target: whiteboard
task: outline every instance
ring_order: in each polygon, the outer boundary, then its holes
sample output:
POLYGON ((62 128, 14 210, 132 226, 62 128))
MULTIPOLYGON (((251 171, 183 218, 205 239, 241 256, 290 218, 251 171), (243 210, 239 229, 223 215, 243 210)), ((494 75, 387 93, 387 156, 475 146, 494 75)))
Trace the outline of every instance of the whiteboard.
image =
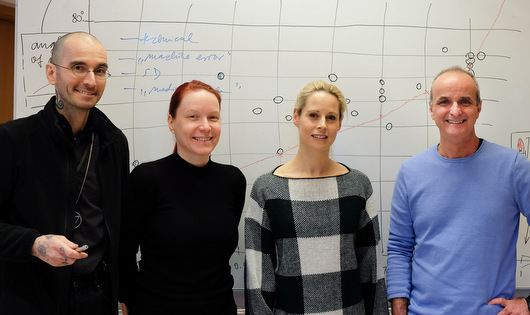
MULTIPOLYGON (((333 158, 367 174, 371 179, 378 204, 385 256, 391 198, 395 177, 403 160, 438 143, 438 131, 428 113, 428 91, 433 77, 442 69, 453 65, 468 66, 475 74, 482 89, 483 109, 476 127, 479 136, 493 142, 517 148, 528 156, 530 108, 527 77, 530 72, 530 0, 436 0, 352 1, 290 0, 178 0, 77 0, 25 0, 17 2, 15 118, 26 116, 39 111, 53 94, 53 87, 47 84, 44 69, 53 42, 63 33, 79 30, 87 31, 98 37, 107 49, 111 74, 104 95, 98 105, 127 136, 134 165, 171 154, 174 140, 166 124, 169 100, 174 89, 183 82, 195 79, 201 80, 218 89, 222 95, 222 137, 212 156, 214 161, 233 164, 242 170, 248 181, 247 196, 256 177, 293 158, 297 150, 298 134, 292 122, 292 110, 298 90, 309 81, 320 79, 336 84, 344 93, 348 101, 347 115, 332 151, 333 158)), ((530 287, 530 250, 526 243, 530 236, 527 224, 523 221, 518 254, 517 287, 530 287)), ((244 239, 242 222, 240 229, 240 243, 231 260, 236 288, 243 288, 244 239)))

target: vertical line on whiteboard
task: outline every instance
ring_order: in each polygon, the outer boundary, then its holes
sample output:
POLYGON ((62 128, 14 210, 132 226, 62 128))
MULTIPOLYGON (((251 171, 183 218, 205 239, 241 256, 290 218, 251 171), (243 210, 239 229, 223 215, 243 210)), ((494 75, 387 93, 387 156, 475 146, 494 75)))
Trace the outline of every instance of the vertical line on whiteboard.
POLYGON ((280 4, 278 20, 277 44, 276 72, 276 95, 279 95, 279 67, 280 51, 281 31, 281 26, 282 6, 282 0, 279 0, 280 4))
MULTIPOLYGON (((378 155, 379 163, 379 172, 378 176, 379 188, 379 223, 382 227, 382 217, 383 199, 382 194, 383 189, 382 184, 382 153, 383 143, 382 139, 383 127, 383 122, 381 118, 379 121, 379 157, 378 155)), ((384 68, 385 46, 385 39, 386 21, 387 9, 388 3, 385 3, 384 14, 383 13, 382 34, 381 59, 381 69, 380 78, 379 82, 381 86, 380 93, 384 85, 384 68)), ((380 229, 381 249, 383 253, 385 247, 384 240, 382 236, 382 229, 380 229)), ((379 94, 380 106, 380 110, 379 115, 382 119, 383 113, 383 102, 379 94)))
MULTIPOLYGON (((282 11, 283 5, 282 0, 278 1, 280 2, 278 21, 277 47, 276 72, 276 95, 275 97, 280 95, 279 90, 279 67, 280 53, 281 31, 281 25, 282 11)), ((280 126, 281 122, 279 106, 281 105, 275 103, 276 105, 276 114, 278 122, 277 124, 278 140, 278 147, 281 147, 281 130, 280 126)), ((281 156, 280 159, 281 161, 281 156)))
MULTIPOLYGON (((185 37, 187 33, 187 27, 189 22, 189 18, 192 6, 194 5, 192 4, 191 4, 188 9, 187 15, 186 17, 186 21, 184 25, 184 31, 183 33, 185 37)), ((184 73, 184 58, 182 58, 181 61, 181 85, 184 81, 184 77, 183 79, 184 73)), ((183 55, 184 53, 184 47, 185 41, 182 41, 181 49, 182 53, 183 55)))
MULTIPOLYGON (((232 87, 232 74, 233 48, 235 19, 237 8, 237 0, 234 3, 233 15, 232 19, 231 32, 230 55, 229 68, 229 76, 228 80, 229 86, 228 90, 231 91, 232 87)), ((230 112, 231 97, 232 93, 228 93, 228 108, 226 109, 227 113, 228 121, 228 128, 224 128, 228 130, 228 138, 229 160, 229 164, 232 164, 232 151, 231 142, 232 144, 231 137, 231 125, 230 112)))
POLYGON ((336 2, 336 6, 334 20, 333 27, 332 38, 331 45, 332 43, 331 52, 331 72, 329 73, 333 74, 334 72, 334 50, 335 38, 336 24, 338 11, 339 3, 340 0, 337 0, 336 2))
MULTIPOLYGON (((136 81, 137 75, 134 75, 133 80, 133 90, 132 101, 132 128, 133 130, 132 135, 133 151, 132 149, 133 155, 133 162, 136 161, 136 150, 137 148, 135 140, 135 110, 136 102, 135 104, 136 88, 136 81)), ((142 25, 144 5, 144 0, 142 0, 141 5, 140 12, 140 16, 138 25, 138 29, 137 38, 140 38, 140 34, 142 25)), ((134 73, 136 74, 138 70, 138 59, 139 45, 140 41, 138 40, 136 44, 135 56, 134 73)))
POLYGON ((87 23, 88 29, 88 33, 91 34, 91 21, 92 23, 91 16, 91 4, 90 0, 88 2, 87 14, 88 16, 87 23))
POLYGON ((385 7, 383 16, 382 31, 382 39, 381 58, 381 78, 379 79, 383 79, 384 77, 384 64, 385 44, 385 35, 386 23, 387 5, 389 4, 385 3, 385 7))
POLYGON ((472 52, 472 22, 470 17, 469 20, 469 51, 472 52))
MULTIPOLYGON (((425 26, 423 54, 423 58, 424 66, 423 64, 424 72, 424 85, 426 91, 427 89, 427 84, 428 86, 427 77, 427 41, 429 26, 430 10, 431 12, 432 3, 430 3, 428 8, 426 17, 425 26)), ((430 138, 429 134, 430 130, 429 125, 429 110, 427 110, 426 115, 426 123, 425 125, 427 126, 426 131, 426 148, 430 147, 429 146, 429 138, 430 138)), ((428 109, 429 107, 429 103, 430 95, 426 93, 426 104, 428 109)))

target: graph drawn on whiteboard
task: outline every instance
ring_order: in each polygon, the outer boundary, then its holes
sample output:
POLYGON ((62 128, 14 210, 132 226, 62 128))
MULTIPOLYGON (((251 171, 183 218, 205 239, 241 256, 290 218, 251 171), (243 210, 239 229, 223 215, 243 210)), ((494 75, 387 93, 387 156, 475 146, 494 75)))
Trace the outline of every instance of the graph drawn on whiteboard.
MULTIPOLYGON (((197 78, 217 88, 222 94, 222 136, 211 159, 240 167, 248 180, 247 192, 258 176, 291 159, 297 152, 298 135, 291 119, 297 91, 309 81, 321 79, 334 83, 343 91, 348 102, 347 114, 332 151, 333 158, 365 173, 371 179, 378 204, 383 244, 386 248, 391 198, 395 177, 402 161, 438 143, 438 132, 428 112, 429 84, 441 69, 454 65, 466 67, 476 75, 482 90, 483 108, 476 129, 480 137, 507 146, 513 130, 526 130, 530 109, 525 105, 527 75, 530 71, 530 44, 527 40, 530 20, 530 0, 492 1, 486 7, 480 0, 462 1, 453 0, 427 2, 423 0, 375 1, 263 0, 195 0, 169 1, 118 0, 114 1, 92 0, 70 1, 66 0, 18 1, 17 24, 16 117, 26 116, 40 110, 54 92, 46 79, 43 68, 49 58, 53 42, 64 33, 77 30, 90 32, 100 39, 108 52, 110 77, 104 94, 98 106, 123 130, 129 141, 133 166, 165 156, 171 152, 174 139, 166 124, 168 102, 174 89, 183 82, 197 78)), ((244 240, 241 225, 239 246, 231 260, 236 288, 243 288, 244 240)), ((521 146, 528 157, 528 136, 522 138, 521 146)))

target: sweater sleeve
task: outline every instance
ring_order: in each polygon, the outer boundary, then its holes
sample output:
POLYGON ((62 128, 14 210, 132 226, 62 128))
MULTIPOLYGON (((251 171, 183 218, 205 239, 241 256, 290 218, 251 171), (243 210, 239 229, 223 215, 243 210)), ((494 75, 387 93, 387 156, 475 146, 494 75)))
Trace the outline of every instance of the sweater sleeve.
POLYGON ((413 228, 406 185, 404 177, 405 168, 402 166, 398 174, 395 184, 391 209, 388 246, 387 274, 388 298, 391 299, 401 297, 409 299, 411 290, 412 258, 415 245, 415 236, 413 228))
POLYGON ((360 280, 362 288, 366 314, 388 314, 388 307, 386 287, 383 268, 381 240, 377 210, 373 196, 374 195, 370 195, 366 202, 366 208, 364 214, 360 219, 358 232, 356 237, 355 246, 360 280))
POLYGON ((275 280, 276 254, 273 236, 270 227, 270 223, 266 213, 263 189, 258 178, 254 184, 252 189, 248 209, 247 207, 245 222, 245 240, 246 254, 245 277, 246 296, 245 301, 248 314, 257 314, 261 315, 269 314, 273 314, 273 308, 275 297, 275 280))
POLYGON ((514 189, 519 206, 520 210, 527 219, 527 221, 530 225, 530 160, 526 158, 521 154, 517 153, 515 160, 515 167, 513 168, 514 178, 514 189))
POLYGON ((146 165, 140 165, 129 175, 123 193, 120 240, 119 271, 120 282, 119 289, 119 301, 126 304, 130 304, 134 298, 134 291, 138 268, 136 256, 139 249, 139 244, 144 228, 145 218, 149 210, 155 203, 156 180, 150 170, 146 165))

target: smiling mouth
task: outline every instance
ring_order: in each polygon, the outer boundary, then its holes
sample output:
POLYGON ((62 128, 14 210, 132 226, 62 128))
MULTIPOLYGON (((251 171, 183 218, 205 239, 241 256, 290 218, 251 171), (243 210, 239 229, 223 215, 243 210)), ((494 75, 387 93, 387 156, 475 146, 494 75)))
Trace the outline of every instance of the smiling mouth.
POLYGON ((90 92, 82 90, 75 90, 79 93, 85 95, 96 95, 96 92, 90 92))
POLYGON ((213 139, 213 137, 195 137, 192 139, 199 141, 209 141, 213 139))
POLYGON ((450 120, 446 120, 446 122, 448 122, 450 124, 461 124, 465 122, 467 120, 454 121, 450 120))
POLYGON ((319 139, 327 139, 328 137, 324 135, 312 135, 312 137, 319 139))

